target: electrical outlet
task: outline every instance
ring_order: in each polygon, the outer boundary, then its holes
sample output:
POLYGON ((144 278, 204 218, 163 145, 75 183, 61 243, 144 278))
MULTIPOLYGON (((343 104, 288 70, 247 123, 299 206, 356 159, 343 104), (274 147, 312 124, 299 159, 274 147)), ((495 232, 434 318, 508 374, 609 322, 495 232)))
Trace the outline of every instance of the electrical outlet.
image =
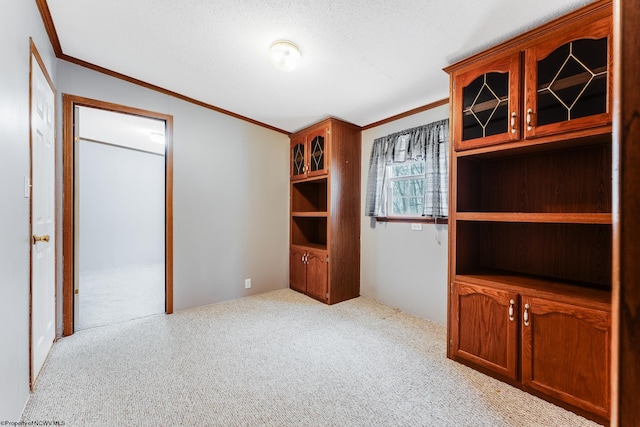
POLYGON ((411 230, 416 231, 421 231, 422 229, 422 224, 420 223, 412 223, 411 226, 411 230))
POLYGON ((249 278, 247 279, 245 279, 245 289, 247 289, 251 288, 251 279, 249 278))

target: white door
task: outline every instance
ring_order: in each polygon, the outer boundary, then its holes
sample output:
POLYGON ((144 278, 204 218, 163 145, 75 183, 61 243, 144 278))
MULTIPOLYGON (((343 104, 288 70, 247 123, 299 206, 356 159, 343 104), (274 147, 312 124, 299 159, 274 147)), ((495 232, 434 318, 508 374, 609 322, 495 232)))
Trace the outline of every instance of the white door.
POLYGON ((31 98, 31 171, 32 175, 31 212, 32 241, 31 314, 31 383, 34 384, 55 338, 55 175, 55 125, 54 105, 55 99, 54 89, 50 84, 34 55, 32 55, 31 98))

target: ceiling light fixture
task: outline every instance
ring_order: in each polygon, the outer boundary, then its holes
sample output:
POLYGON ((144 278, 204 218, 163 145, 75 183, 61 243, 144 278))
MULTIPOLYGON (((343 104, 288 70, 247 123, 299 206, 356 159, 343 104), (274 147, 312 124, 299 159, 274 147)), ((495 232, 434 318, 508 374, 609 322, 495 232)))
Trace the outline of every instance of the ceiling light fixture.
POLYGON ((301 53, 299 47, 295 44, 289 41, 283 40, 279 40, 272 44, 269 51, 269 58, 275 67, 282 71, 287 72, 294 71, 299 66, 301 59, 301 53))

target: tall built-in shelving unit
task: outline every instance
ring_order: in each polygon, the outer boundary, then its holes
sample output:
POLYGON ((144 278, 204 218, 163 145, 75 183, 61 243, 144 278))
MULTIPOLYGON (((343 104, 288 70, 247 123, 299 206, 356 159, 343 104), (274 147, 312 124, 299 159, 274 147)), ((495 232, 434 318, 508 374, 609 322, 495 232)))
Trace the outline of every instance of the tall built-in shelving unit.
POLYGON ((448 356, 519 387, 599 421, 606 421, 610 415, 610 355, 612 260, 612 148, 611 125, 612 74, 611 1, 597 1, 581 9, 447 68, 451 78, 451 143, 448 356))
POLYGON ((330 118, 291 135, 290 240, 290 287, 328 304, 333 304, 359 296, 360 282, 360 169, 361 142, 359 126, 330 118))

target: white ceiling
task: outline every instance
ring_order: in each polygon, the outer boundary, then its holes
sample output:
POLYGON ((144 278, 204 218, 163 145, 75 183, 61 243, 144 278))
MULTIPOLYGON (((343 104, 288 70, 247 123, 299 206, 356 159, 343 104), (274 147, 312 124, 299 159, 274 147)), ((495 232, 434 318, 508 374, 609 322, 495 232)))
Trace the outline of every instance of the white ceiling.
POLYGON ((64 54, 181 94, 292 133, 329 115, 363 126, 448 97, 448 77, 443 67, 585 4, 591 0, 305 0, 47 0, 64 54), (297 71, 286 73, 277 70, 268 61, 267 50, 278 39, 290 40, 302 47, 303 63, 297 71))
POLYGON ((127 114, 119 113, 101 109, 79 106, 74 118, 78 126, 78 138, 86 140, 90 140, 160 154, 165 154, 164 136, 165 132, 165 121, 127 114))

